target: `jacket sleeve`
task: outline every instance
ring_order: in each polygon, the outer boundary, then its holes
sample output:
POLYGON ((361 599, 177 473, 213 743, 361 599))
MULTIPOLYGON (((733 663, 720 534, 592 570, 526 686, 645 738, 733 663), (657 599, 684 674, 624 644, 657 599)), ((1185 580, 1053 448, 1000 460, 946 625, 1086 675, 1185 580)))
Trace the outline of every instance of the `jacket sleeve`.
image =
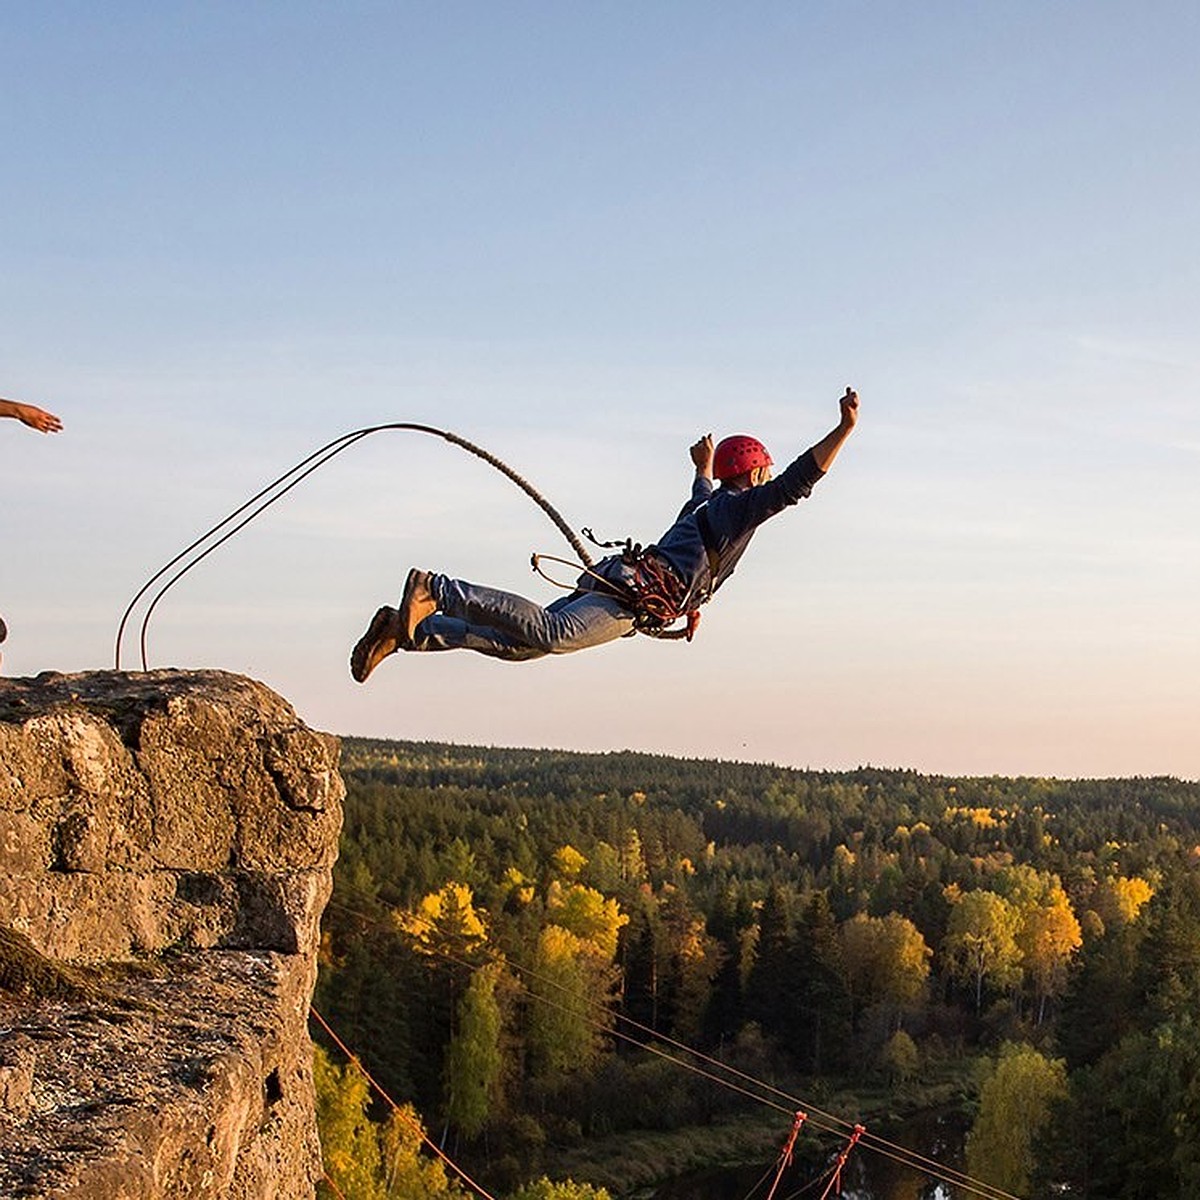
POLYGON ((730 536, 736 537, 811 494, 813 487, 825 474, 818 466, 810 448, 792 462, 779 476, 759 486, 750 488, 731 498, 730 514, 738 528, 729 531, 730 536))
POLYGON ((691 495, 680 511, 676 519, 677 521, 687 516, 711 497, 713 490, 713 485, 712 481, 701 476, 697 475, 694 481, 691 495))

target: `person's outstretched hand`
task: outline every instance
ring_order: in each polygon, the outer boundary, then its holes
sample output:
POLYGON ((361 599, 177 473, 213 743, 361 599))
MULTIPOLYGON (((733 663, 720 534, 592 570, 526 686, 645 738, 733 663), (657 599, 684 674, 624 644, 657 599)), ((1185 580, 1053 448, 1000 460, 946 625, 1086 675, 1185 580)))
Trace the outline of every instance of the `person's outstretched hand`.
POLYGON ((842 427, 847 430, 853 428, 857 421, 859 401, 857 394, 853 389, 847 386, 845 393, 839 400, 842 427))
POLYGON ((690 447, 689 454, 698 474, 711 480, 714 452, 713 435, 710 433, 703 436, 690 447))
POLYGON ((57 416, 34 405, 17 402, 0 402, 4 404, 8 411, 1 414, 13 416, 29 427, 44 433, 53 433, 62 430, 62 422, 57 416))

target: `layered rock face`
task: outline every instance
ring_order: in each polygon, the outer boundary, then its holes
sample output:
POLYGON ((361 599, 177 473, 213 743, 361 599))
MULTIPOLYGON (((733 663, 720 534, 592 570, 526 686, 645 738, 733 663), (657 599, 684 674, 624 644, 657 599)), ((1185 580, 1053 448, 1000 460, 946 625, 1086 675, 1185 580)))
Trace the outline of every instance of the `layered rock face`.
POLYGON ((103 673, 0 682, 0 930, 7 932, 0 944, 0 1196, 145 1197, 311 1197, 321 1173, 313 1106, 307 1010, 315 977, 320 915, 330 893, 343 796, 335 739, 307 730, 284 701, 260 684, 222 672, 161 672, 134 675, 103 673))

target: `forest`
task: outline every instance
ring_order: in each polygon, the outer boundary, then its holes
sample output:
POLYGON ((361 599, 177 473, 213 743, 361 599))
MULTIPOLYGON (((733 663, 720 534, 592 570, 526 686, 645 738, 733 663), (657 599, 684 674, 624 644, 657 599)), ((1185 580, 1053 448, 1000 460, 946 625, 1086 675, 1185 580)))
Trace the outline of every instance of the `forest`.
MULTIPOLYGON (((969 1128, 961 1170, 1001 1194, 1119 1199, 1200 1194, 1200 784, 1167 778, 1085 780, 939 777, 870 767, 839 773, 630 753, 592 754, 345 739, 346 816, 314 1005, 358 1057, 354 1063, 316 1029, 318 1104, 330 1194, 369 1200, 472 1193, 437 1158, 417 1153, 421 1131, 494 1196, 515 1200, 650 1195, 674 1145, 693 1166, 699 1144, 769 1160, 788 1131, 791 1105, 761 1099, 799 1096, 851 1123, 873 1124, 925 1109, 954 1109, 969 1128), (392 1114, 371 1091, 362 1070, 400 1107, 392 1114), (634 1152, 655 1137, 657 1167, 634 1152), (732 1151, 718 1131, 744 1130, 732 1151)), ((816 1172, 840 1140, 806 1127, 796 1152, 816 1172)))

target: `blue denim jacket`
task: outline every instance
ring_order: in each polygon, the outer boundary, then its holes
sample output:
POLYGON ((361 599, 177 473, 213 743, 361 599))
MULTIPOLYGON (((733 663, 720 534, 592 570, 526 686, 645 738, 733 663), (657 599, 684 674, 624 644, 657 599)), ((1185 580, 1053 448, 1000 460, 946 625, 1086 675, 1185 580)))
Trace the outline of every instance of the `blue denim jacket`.
MULTIPOLYGON (((779 476, 763 484, 737 492, 714 488, 711 480, 696 478, 691 496, 674 523, 649 550, 665 561, 686 587, 685 609, 706 601, 733 572, 759 524, 811 494, 812 487, 824 476, 810 448, 789 465, 779 476), (704 507, 716 562, 715 575, 712 571, 696 512, 704 507)), ((627 574, 618 555, 598 563, 595 571, 606 578, 623 579, 627 574)), ((587 589, 586 575, 579 580, 579 586, 587 589)))
POLYGON ((689 606, 704 602, 731 576, 759 524, 811 494, 812 488, 823 476, 810 449, 795 460, 777 477, 763 484, 737 492, 713 488, 711 481, 699 478, 694 482, 692 495, 672 526, 653 547, 687 585, 689 606), (705 512, 716 562, 716 573, 710 572, 710 563, 697 518, 697 512, 702 506, 705 512))

